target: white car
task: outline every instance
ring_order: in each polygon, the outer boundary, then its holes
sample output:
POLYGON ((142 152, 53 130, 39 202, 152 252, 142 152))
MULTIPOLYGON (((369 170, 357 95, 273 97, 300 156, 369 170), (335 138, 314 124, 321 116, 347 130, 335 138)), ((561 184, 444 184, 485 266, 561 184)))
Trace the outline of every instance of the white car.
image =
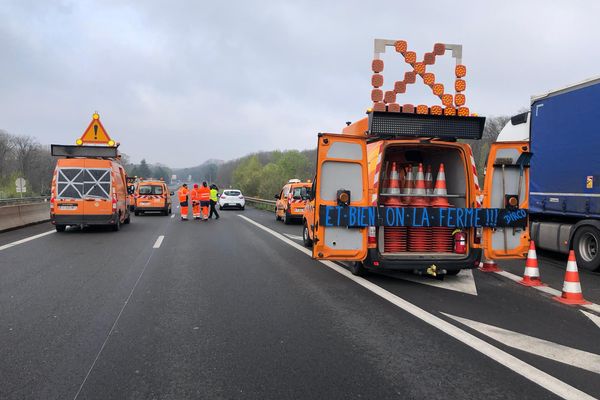
POLYGON ((230 207, 240 208, 238 209, 244 210, 245 206, 245 199, 241 191, 236 189, 227 189, 222 192, 219 198, 218 205, 219 203, 219 209, 230 207))

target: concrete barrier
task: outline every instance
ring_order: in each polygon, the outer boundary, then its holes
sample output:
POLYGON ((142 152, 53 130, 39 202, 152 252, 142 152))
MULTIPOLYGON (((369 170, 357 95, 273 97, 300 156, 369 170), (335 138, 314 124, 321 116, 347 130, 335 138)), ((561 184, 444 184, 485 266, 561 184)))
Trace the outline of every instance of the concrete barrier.
POLYGON ((0 232, 32 224, 46 221, 50 219, 50 203, 33 203, 31 204, 21 204, 17 205, 0 207, 0 232))

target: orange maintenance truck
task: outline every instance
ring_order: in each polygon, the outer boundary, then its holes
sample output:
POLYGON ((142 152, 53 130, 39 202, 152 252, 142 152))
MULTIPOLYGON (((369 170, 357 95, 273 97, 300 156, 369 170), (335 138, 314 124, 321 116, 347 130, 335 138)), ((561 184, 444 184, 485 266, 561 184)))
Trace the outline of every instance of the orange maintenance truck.
POLYGON ((50 220, 58 232, 62 232, 70 225, 84 226, 93 225, 110 225, 115 231, 120 229, 121 224, 128 224, 130 220, 126 172, 121 164, 118 152, 118 144, 109 137, 101 123, 98 113, 94 113, 92 121, 82 136, 76 141, 77 145, 51 145, 51 151, 53 156, 61 157, 57 161, 52 180, 50 220))
MULTIPOLYGON (((313 257, 317 259, 344 260, 350 262, 352 273, 359 275, 368 270, 401 270, 441 277, 479 266, 483 251, 486 257, 503 258, 523 258, 527 251, 528 243, 526 192, 522 191, 516 197, 519 174, 505 174, 504 191, 494 168, 514 168, 519 155, 528 151, 521 145, 511 148, 510 159, 494 160, 488 167, 488 175, 494 178, 493 184, 486 184, 487 196, 502 196, 499 208, 481 208, 476 171, 470 146, 459 139, 481 139, 485 118, 471 115, 465 104, 464 94, 466 69, 461 60, 462 47, 458 45, 437 44, 420 62, 404 41, 375 39, 375 58, 372 63, 372 107, 367 112, 367 117, 345 127, 340 134, 319 133, 316 178, 310 191, 310 200, 305 209, 303 235, 305 245, 313 247, 313 257), (405 74, 404 80, 395 82, 393 89, 383 92, 383 61, 379 57, 390 47, 402 56, 412 71, 405 74), (400 105, 395 99, 419 78, 441 99, 441 105, 400 105), (447 52, 456 58, 454 94, 447 93, 426 68, 447 52), (509 235, 511 240, 502 240, 509 235)), ((522 170, 526 182, 528 170, 525 165, 522 170)), ((501 158, 508 153, 504 150, 496 154, 501 158)))
POLYGON ((275 195, 276 203, 276 207, 275 211, 276 215, 276 220, 283 220, 285 224, 289 224, 293 221, 302 221, 304 210, 308 196, 307 197, 308 190, 311 186, 311 182, 303 182, 298 179, 290 179, 286 185, 282 188, 281 192, 275 195))

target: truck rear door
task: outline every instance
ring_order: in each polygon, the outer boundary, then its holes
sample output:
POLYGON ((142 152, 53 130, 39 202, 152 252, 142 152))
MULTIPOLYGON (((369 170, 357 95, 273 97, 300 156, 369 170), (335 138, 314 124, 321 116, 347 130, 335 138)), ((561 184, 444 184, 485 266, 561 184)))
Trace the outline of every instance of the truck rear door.
MULTIPOLYGON (((483 208, 511 209, 529 209, 529 166, 531 156, 529 142, 498 142, 492 144, 490 150, 488 158, 484 186, 484 193, 483 208)), ((484 246, 484 254, 487 259, 502 259, 525 258, 529 247, 529 226, 522 228, 506 227, 484 228, 483 234, 484 246)))
POLYGON ((320 134, 318 142, 316 179, 314 196, 315 202, 315 212, 313 258, 320 259, 361 261, 365 259, 367 252, 367 228, 351 228, 339 226, 326 226, 328 221, 322 221, 320 215, 320 208, 327 206, 337 206, 347 201, 345 206, 369 206, 368 194, 369 188, 367 166, 366 139, 360 137, 335 134, 320 134), (341 193, 349 194, 349 199, 345 196, 339 197, 341 193))
POLYGON ((95 161, 85 160, 86 167, 83 171, 83 187, 84 213, 86 216, 93 215, 112 215, 112 170, 110 166, 106 166, 95 161))

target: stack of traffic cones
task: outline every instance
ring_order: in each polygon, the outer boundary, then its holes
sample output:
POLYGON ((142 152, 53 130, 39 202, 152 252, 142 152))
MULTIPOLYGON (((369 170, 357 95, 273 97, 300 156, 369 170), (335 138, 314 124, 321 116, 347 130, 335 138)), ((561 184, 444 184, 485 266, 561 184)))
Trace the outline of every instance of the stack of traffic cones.
POLYGON ((526 286, 542 286, 543 284, 541 280, 538 265, 537 258, 534 241, 530 241, 530 246, 527 257, 525 267, 524 275, 522 279, 519 283, 526 286))
POLYGON ((480 263, 480 265, 479 270, 483 272, 497 272, 501 271, 497 264, 494 260, 485 260, 484 262, 480 263))
POLYGON ((427 168, 425 175, 425 179, 426 193, 430 196, 433 192, 433 184, 432 169, 431 165, 428 165, 427 168))
POLYGON ((412 191, 412 198, 411 205, 414 207, 425 207, 429 206, 429 200, 427 196, 425 179, 424 176, 423 165, 419 164, 412 191))
MULTIPOLYGON (((412 252, 427 252, 431 251, 432 245, 432 230, 428 227, 408 227, 408 234, 409 238, 408 243, 408 249, 412 252)), ((416 207, 425 207, 429 205, 428 197, 426 197, 426 188, 423 170, 423 165, 419 163, 412 191, 413 196, 411 196, 411 206, 416 207)))
POLYGON ((591 304, 583 298, 576 260, 574 251, 572 249, 569 254, 563 287, 562 295, 553 297, 556 300, 562 303, 572 305, 576 305, 591 304))
POLYGON ((410 205, 411 203, 411 197, 409 196, 412 192, 413 181, 413 177, 412 166, 409 165, 406 169, 405 172, 405 177, 404 184, 402 188, 402 194, 407 196, 403 196, 403 200, 406 205, 410 205))
MULTIPOLYGON (((437 252, 446 252, 450 253, 453 252, 453 241, 452 228, 441 226, 439 227, 432 227, 432 251, 437 252)), ((441 164, 436 178, 435 188, 433 189, 431 194, 438 197, 431 197, 431 205, 434 207, 449 207, 450 205, 447 200, 447 193, 444 168, 444 164, 441 164)))
MULTIPOLYGON (((405 252, 407 248, 407 227, 384 227, 384 252, 389 252, 393 253, 400 252, 405 252)), ((387 189, 387 195, 384 200, 384 204, 389 207, 402 206, 400 187, 400 179, 396 164, 396 162, 393 162, 389 178, 389 185, 387 189)))
POLYGON ((402 202, 400 197, 401 193, 400 188, 400 180, 398 171, 395 163, 393 161, 388 181, 387 188, 384 184, 383 190, 386 194, 382 203, 387 206, 402 206, 402 202))

